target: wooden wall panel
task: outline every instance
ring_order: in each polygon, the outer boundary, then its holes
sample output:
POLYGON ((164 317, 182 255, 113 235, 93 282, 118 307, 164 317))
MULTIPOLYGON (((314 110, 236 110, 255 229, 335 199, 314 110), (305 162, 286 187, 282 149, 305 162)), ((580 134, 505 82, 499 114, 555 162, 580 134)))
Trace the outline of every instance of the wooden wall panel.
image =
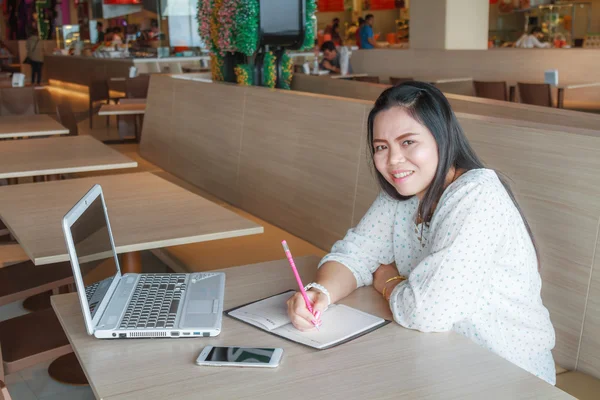
MULTIPOLYGON (((448 99, 454 111, 458 113, 466 113, 494 117, 519 120, 529 122, 571 127, 597 131, 593 132, 578 131, 577 133, 592 135, 600 134, 600 115, 563 109, 535 106, 480 98, 450 93, 444 93, 448 99)), ((374 102, 384 90, 391 86, 380 84, 374 84, 349 80, 333 79, 326 77, 319 77, 297 74, 292 83, 292 90, 311 93, 365 100, 374 102)), ((439 84, 440 89, 444 92, 444 85, 452 84, 439 84)))
POLYGON ((242 150, 239 175, 239 181, 242 199, 240 204, 241 208, 290 232, 324 249, 329 249, 334 242, 344 236, 351 223, 357 175, 357 164, 364 123, 364 105, 360 102, 317 96, 298 95, 294 93, 256 88, 249 88, 247 92, 242 150))
POLYGON ((536 129, 513 125, 475 116, 459 115, 460 122, 477 153, 489 167, 496 169, 511 179, 511 185, 532 228, 541 256, 543 285, 542 292, 544 303, 549 309, 557 335, 557 343, 554 353, 557 363, 568 369, 574 369, 576 361, 587 291, 596 239, 597 224, 600 213, 600 177, 597 172, 600 168, 600 140, 595 137, 571 134, 568 130, 557 131, 551 126, 541 126, 536 129))
POLYGON ((357 99, 374 102, 379 96, 389 85, 376 84, 351 80, 334 79, 324 76, 320 77, 300 74, 295 74, 292 81, 291 90, 296 91, 357 99))
POLYGON ((174 88, 173 106, 174 124, 171 128, 174 141, 170 142, 171 149, 170 172, 235 206, 239 203, 238 170, 244 113, 245 88, 232 85, 192 82, 179 79, 165 78, 171 80, 174 88))
MULTIPOLYGON (((581 346, 577 369, 600 379, 600 235, 596 245, 594 262, 589 291, 583 330, 581 346)), ((598 226, 600 230, 600 221, 598 221, 598 226)))
MULTIPOLYGON (((425 76, 433 78, 446 78, 469 77, 478 80, 504 81, 543 82, 545 69, 559 69, 560 83, 600 82, 600 52, 587 49, 511 49, 473 50, 421 50, 417 49, 395 50, 383 49, 354 51, 351 57, 351 63, 354 73, 367 73, 378 76, 385 82, 392 76, 425 76)), ((580 102, 600 102, 600 91, 595 87, 566 91, 565 102, 575 101, 580 102)))
POLYGON ((150 80, 146 109, 142 131, 141 141, 139 149, 141 156, 167 171, 171 170, 171 166, 169 162, 172 150, 172 146, 174 139, 174 133, 177 128, 178 121, 174 118, 175 81, 167 76, 153 75, 150 80))

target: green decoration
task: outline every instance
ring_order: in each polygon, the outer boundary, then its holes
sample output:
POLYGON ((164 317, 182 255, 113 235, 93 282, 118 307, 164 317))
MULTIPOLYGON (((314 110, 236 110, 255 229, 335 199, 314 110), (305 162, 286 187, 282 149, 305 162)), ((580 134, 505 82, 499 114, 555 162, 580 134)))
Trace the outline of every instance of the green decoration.
POLYGON ((291 90, 291 84, 293 76, 293 71, 294 63, 292 58, 286 53, 283 53, 281 60, 281 67, 282 71, 280 79, 281 79, 280 86, 282 89, 291 90))
POLYGON ((236 74, 237 82, 240 85, 246 86, 250 86, 254 85, 253 74, 253 65, 247 64, 239 64, 235 69, 236 74))
POLYGON ((272 52, 266 52, 263 61, 263 69, 262 74, 263 72, 262 86, 270 87, 271 88, 275 88, 277 79, 276 72, 276 59, 272 52))
POLYGON ((315 35, 316 35, 313 17, 316 11, 317 7, 316 0, 306 0, 306 19, 305 24, 306 24, 304 41, 301 50, 308 50, 314 48, 315 35))
POLYGON ((252 56, 257 51, 258 41, 259 19, 260 13, 259 0, 246 0, 240 4, 235 16, 236 35, 235 36, 235 46, 238 52, 240 52, 248 56, 252 56))
POLYGON ((223 57, 217 52, 211 54, 211 69, 212 79, 215 81, 224 81, 224 73, 223 68, 224 64, 223 57))

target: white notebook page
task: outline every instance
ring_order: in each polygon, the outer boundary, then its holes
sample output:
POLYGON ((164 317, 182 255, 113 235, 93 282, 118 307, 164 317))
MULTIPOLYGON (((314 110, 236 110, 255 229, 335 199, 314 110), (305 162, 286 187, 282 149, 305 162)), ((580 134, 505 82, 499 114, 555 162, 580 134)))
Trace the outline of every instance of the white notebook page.
POLYGON ((325 348, 345 340, 381 324, 386 320, 344 305, 331 305, 321 316, 322 324, 319 331, 315 330, 304 332, 299 331, 292 325, 287 313, 287 307, 286 302, 294 292, 290 291, 240 308, 229 313, 232 316, 283 337, 319 349, 325 348))

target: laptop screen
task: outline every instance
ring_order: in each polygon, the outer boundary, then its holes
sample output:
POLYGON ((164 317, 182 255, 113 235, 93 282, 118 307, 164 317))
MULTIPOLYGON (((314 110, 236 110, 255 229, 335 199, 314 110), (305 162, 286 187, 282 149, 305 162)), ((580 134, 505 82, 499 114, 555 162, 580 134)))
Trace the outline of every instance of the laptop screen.
POLYGON ((109 235, 108 228, 101 196, 97 196, 71 227, 71 233, 86 293, 87 301, 90 311, 91 317, 94 318, 95 313, 107 292, 117 272, 117 268, 109 235))

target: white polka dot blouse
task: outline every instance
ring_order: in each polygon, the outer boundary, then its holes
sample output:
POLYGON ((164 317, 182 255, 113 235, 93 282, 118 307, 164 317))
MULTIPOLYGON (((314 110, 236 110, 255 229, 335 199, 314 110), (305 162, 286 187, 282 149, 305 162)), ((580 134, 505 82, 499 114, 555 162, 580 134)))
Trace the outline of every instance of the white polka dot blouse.
POLYGON ((372 284, 374 271, 382 264, 396 263, 399 274, 409 278, 395 287, 391 294, 390 305, 395 321, 404 327, 425 332, 455 331, 550 383, 555 385, 555 367, 551 351, 555 344, 555 334, 548 313, 541 300, 541 282, 535 250, 520 214, 494 171, 487 169, 475 169, 463 174, 445 190, 428 226, 415 224, 418 204, 416 196, 406 201, 395 200, 382 192, 356 227, 349 230, 344 239, 335 243, 330 254, 324 257, 319 266, 329 261, 337 261, 351 270, 359 287, 372 284))

